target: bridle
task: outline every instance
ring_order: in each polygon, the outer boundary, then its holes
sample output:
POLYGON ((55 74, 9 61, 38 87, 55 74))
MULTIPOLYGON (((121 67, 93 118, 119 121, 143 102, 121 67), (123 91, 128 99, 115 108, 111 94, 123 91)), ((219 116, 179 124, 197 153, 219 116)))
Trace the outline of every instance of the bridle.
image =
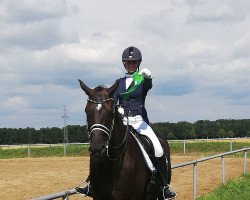
MULTIPOLYGON (((94 124, 88 129, 89 137, 90 142, 91 140, 93 131, 98 130, 102 131, 103 132, 107 135, 109 139, 108 140, 108 144, 111 138, 111 133, 113 129, 115 116, 114 116, 112 120, 110 128, 108 128, 104 125, 100 124, 94 124)), ((86 101, 93 103, 97 105, 101 105, 106 102, 109 101, 115 102, 113 98, 106 98, 108 99, 100 100, 95 100, 89 99, 86 101)), ((114 110, 115 108, 113 104, 113 113, 115 113, 114 110)), ((88 122, 87 123, 88 125, 88 122)))
MULTIPOLYGON (((106 98, 108 99, 97 100, 89 99, 86 101, 96 104, 98 108, 98 105, 101 105, 102 108, 102 104, 108 101, 109 101, 113 102, 112 111, 113 109, 113 118, 110 127, 108 127, 102 124, 96 123, 90 126, 92 127, 89 128, 87 127, 89 138, 90 143, 91 141, 92 135, 95 130, 97 130, 101 131, 108 136, 108 139, 105 146, 106 150, 106 156, 111 160, 116 160, 120 158, 123 154, 125 150, 125 146, 123 149, 121 153, 116 157, 115 158, 110 155, 109 153, 109 149, 117 149, 121 148, 125 144, 128 137, 129 128, 129 124, 127 124, 126 129, 126 133, 124 137, 122 142, 117 146, 113 146, 110 142, 112 138, 112 133, 114 125, 115 117, 115 109, 117 106, 114 102, 114 99, 112 98, 106 98)), ((88 123, 87 121, 87 125, 88 127, 88 123)), ((91 152, 90 153, 91 155, 91 152)))

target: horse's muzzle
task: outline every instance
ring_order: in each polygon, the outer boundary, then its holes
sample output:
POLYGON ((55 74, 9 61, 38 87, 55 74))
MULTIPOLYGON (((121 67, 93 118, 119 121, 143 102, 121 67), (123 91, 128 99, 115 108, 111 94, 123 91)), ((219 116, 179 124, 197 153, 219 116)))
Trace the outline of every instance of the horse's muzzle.
POLYGON ((95 145, 91 145, 90 143, 89 153, 93 155, 107 155, 107 145, 97 145, 99 146, 95 145))

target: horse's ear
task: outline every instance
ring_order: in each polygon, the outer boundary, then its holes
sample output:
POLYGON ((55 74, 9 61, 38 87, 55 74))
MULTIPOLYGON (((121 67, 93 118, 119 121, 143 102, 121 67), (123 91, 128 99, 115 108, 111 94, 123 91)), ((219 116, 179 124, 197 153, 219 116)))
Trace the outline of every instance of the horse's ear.
POLYGON ((78 80, 80 84, 81 89, 89 96, 91 92, 91 89, 87 86, 79 79, 78 80))
POLYGON ((112 97, 117 88, 119 84, 119 79, 117 79, 115 83, 109 88, 108 89, 108 93, 110 97, 112 97))

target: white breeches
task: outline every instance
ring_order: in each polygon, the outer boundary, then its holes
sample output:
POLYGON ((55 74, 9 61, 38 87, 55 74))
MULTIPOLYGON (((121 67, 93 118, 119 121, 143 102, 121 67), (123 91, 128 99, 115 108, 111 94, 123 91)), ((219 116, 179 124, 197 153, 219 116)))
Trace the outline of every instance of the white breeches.
MULTIPOLYGON (((163 150, 161 145, 156 135, 150 126, 144 121, 140 115, 139 115, 132 117, 128 117, 129 123, 129 125, 133 126, 134 129, 141 134, 147 136, 151 141, 154 147, 155 155, 155 157, 159 157, 163 156, 163 150)), ((124 125, 127 125, 127 118, 123 118, 123 121, 124 125)))

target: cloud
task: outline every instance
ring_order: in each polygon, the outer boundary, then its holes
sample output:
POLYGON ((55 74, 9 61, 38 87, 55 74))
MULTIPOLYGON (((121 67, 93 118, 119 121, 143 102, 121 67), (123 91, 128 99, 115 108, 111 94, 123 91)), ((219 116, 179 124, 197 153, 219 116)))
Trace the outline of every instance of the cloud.
POLYGON ((195 90, 195 83, 193 79, 187 74, 182 73, 185 72, 185 68, 181 73, 180 71, 173 73, 174 72, 165 73, 160 76, 159 74, 153 77, 153 84, 154 86, 151 93, 159 95, 175 96, 179 96, 191 93, 195 90))
POLYGON ((47 1, 40 0, 36 1, 25 0, 21 1, 15 1, 11 0, 9 1, 3 1, 1 10, 0 11, 0 15, 2 19, 0 34, 0 51, 12 51, 17 48, 31 50, 42 50, 47 49, 59 44, 67 42, 77 41, 77 38, 73 38, 74 34, 68 35, 67 31, 63 30, 60 25, 60 21, 70 13, 65 0, 47 1))
POLYGON ((212 56, 218 53, 218 51, 216 45, 211 45, 213 44, 208 43, 198 40, 199 41, 195 41, 189 44, 186 49, 186 52, 185 52, 187 56, 197 56, 204 55, 209 56, 213 55, 212 56))
POLYGON ((35 0, 37 1, 29 0, 21 0, 17 1, 13 0, 3 0, 2 2, 2 6, 0 11, 0 15, 2 19, 3 20, 10 23, 18 23, 22 24, 29 23, 46 20, 51 19, 55 19, 63 17, 68 14, 67 13, 67 8, 66 1, 64 0, 57 0, 53 1, 45 0, 35 0))
POLYGON ((244 119, 249 118, 249 114, 245 111, 250 109, 250 104, 244 104, 234 103, 227 99, 221 98, 214 95, 207 95, 202 93, 196 92, 197 93, 188 94, 180 96, 168 96, 164 95, 148 96, 146 106, 148 113, 150 122, 174 122, 185 121, 194 122, 201 119, 206 120, 229 119, 244 119))
POLYGON ((23 108, 27 108, 28 106, 28 104, 26 100, 20 96, 14 96, 16 97, 9 98, 5 101, 7 102, 3 102, 3 106, 5 107, 9 107, 14 109, 21 108, 19 107, 23 108))
POLYGON ((85 120, 84 107, 87 97, 81 90, 77 79, 82 79, 90 88, 102 84, 108 86, 114 83, 115 79, 123 76, 125 71, 120 59, 122 52, 127 46, 134 45, 142 51, 143 59, 140 68, 147 68, 152 71, 154 88, 150 91, 146 102, 150 118, 154 121, 169 121, 249 117, 249 89, 250 59, 248 51, 250 47, 249 28, 250 15, 247 9, 249 5, 249 1, 204 1, 191 0, 185 1, 129 1, 123 6, 114 0, 108 2, 86 1, 47 0, 27 1, 2 0, 0 8, 0 77, 0 88, 1 92, 0 103, 5 107, 0 110, 0 126, 19 127, 25 127, 62 126, 61 110, 65 104, 73 123, 83 124, 85 120))
POLYGON ((187 22, 191 23, 198 22, 210 22, 214 23, 221 22, 219 23, 226 22, 232 23, 236 21, 240 21, 244 19, 248 13, 247 6, 248 8, 249 4, 247 1, 238 1, 236 2, 232 0, 228 1, 228 0, 217 1, 215 0, 207 1, 204 0, 200 1, 189 1, 191 6, 190 7, 190 13, 187 19, 187 22))
POLYGON ((40 50, 50 48, 63 41, 62 35, 60 33, 57 21, 47 21, 43 22, 35 23, 23 25, 18 24, 14 25, 9 28, 2 31, 1 30, 0 37, 1 35, 0 43, 2 47, 3 48, 11 50, 17 48, 32 50, 40 50))
POLYGON ((244 37, 239 38, 238 40, 234 41, 233 45, 233 49, 232 56, 237 59, 241 58, 245 59, 249 59, 250 53, 249 54, 250 44, 250 34, 248 33, 244 33, 246 34, 242 36, 244 37))
POLYGON ((117 46, 116 42, 111 38, 117 36, 109 32, 109 34, 101 32, 94 32, 88 37, 80 37, 80 42, 66 45, 64 45, 64 50, 67 55, 72 59, 76 61, 83 62, 87 62, 104 63, 111 62, 108 60, 115 60, 118 53, 114 50, 116 50, 117 46))

